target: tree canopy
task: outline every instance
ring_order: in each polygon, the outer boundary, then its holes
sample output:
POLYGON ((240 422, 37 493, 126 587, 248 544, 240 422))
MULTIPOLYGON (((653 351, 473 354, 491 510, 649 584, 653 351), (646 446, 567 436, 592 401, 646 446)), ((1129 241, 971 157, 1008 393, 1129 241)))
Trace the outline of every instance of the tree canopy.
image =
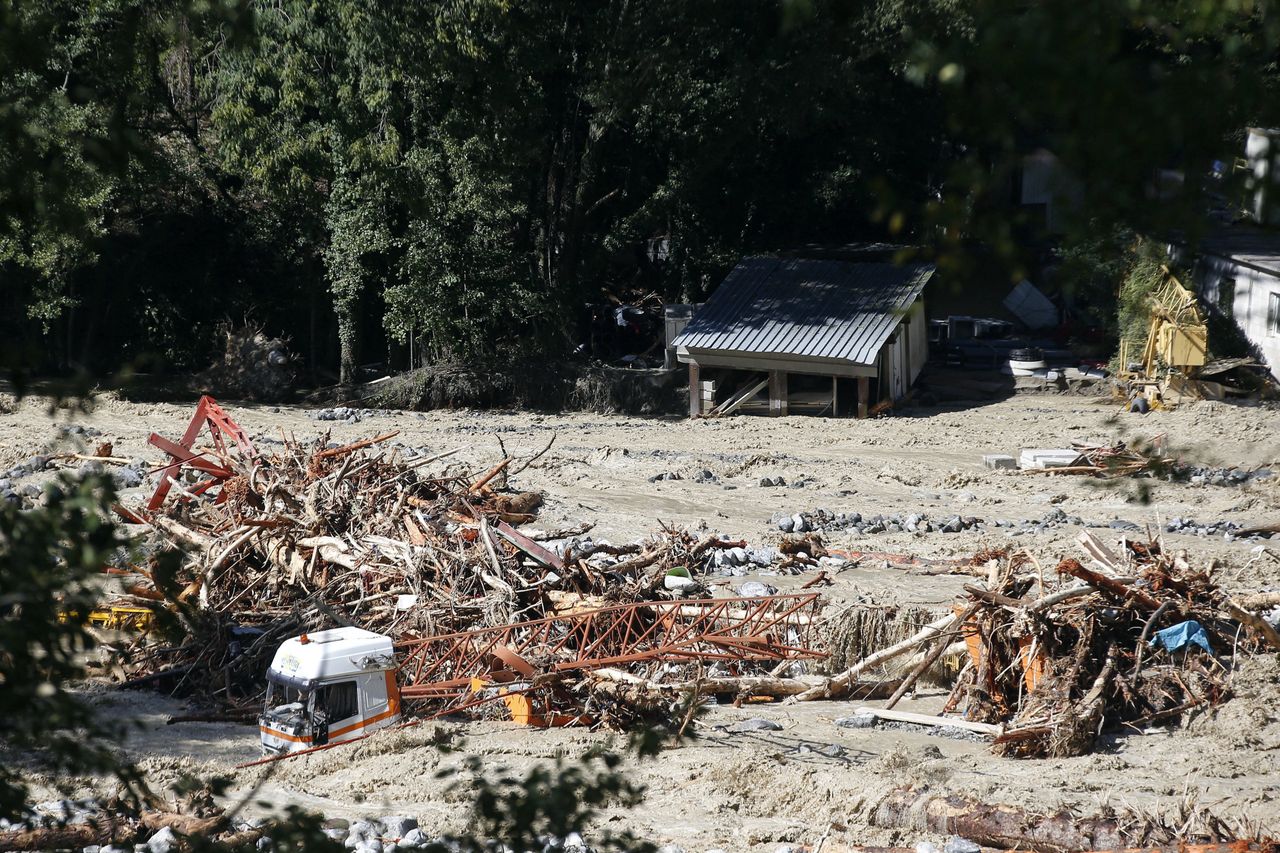
POLYGON ((187 371, 207 364, 217 322, 248 317, 292 338, 313 368, 354 379, 359 365, 412 341, 421 360, 446 361, 561 355, 573 348, 575 321, 583 304, 649 291, 669 300, 701 300, 741 255, 886 238, 933 254, 961 287, 976 251, 1014 277, 1044 245, 1031 218, 1007 203, 1010 185, 1028 152, 1050 151, 1070 179, 1060 242, 1067 259, 1104 254, 1083 276, 1110 268, 1126 235, 1192 229, 1215 186, 1205 181, 1211 161, 1234 156, 1246 126, 1273 122, 1277 23, 1263 0, 1099 0, 1086 10, 1065 0, 1029 4, 998 0, 835 0, 534 2, 236 3, 118 0, 85 8, 44 1, 0 4, 0 165, 7 180, 0 192, 0 321, 9 339, 30 345, 17 359, 43 369, 137 361, 187 371), (1162 175, 1177 175, 1175 191, 1152 194, 1162 175))

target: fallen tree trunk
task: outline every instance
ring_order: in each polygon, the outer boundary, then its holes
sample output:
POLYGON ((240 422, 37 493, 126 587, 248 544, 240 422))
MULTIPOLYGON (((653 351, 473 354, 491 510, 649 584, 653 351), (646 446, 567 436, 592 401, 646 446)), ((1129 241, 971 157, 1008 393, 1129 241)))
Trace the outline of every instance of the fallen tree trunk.
MULTIPOLYGON (((590 677, 599 682, 612 682, 613 684, 597 684, 596 688, 609 692, 615 684, 641 689, 654 698, 675 693, 682 693, 696 688, 700 694, 728 693, 746 697, 754 696, 787 697, 796 695, 816 686, 815 679, 778 678, 765 676, 751 677, 713 677, 699 680, 666 684, 654 682, 618 669, 608 668, 589 672, 590 677)), ((901 682, 897 680, 855 684, 853 689, 862 699, 878 699, 891 695, 901 682)))
POLYGON ((862 671, 881 664, 909 651, 917 646, 938 636, 951 627, 959 619, 953 612, 925 626, 921 631, 909 638, 869 656, 858 662, 839 675, 825 680, 824 682, 794 697, 795 701, 811 701, 843 695, 862 671))
POLYGON ((153 527, 169 537, 198 551, 207 554, 212 550, 213 542, 209 537, 197 531, 191 529, 169 518, 159 515, 155 515, 148 518, 148 523, 153 527))
POLYGON ((137 827, 131 823, 107 821, 0 832, 0 851, 13 851, 67 849, 80 849, 91 845, 132 844, 138 834, 137 827))
POLYGON ((869 714, 881 719, 928 726, 957 728, 985 735, 999 735, 1004 727, 999 725, 970 721, 964 719, 899 711, 886 708, 881 709, 866 707, 860 707, 854 710, 855 715, 869 714))
POLYGON ((1271 624, 1261 617, 1228 598, 1224 603, 1225 609, 1236 619, 1261 634, 1273 648, 1280 650, 1280 634, 1271 624))
POLYGON ((1240 607, 1253 612, 1266 608, 1273 607, 1280 604, 1280 592, 1262 592, 1241 597, 1237 602, 1240 607))
POLYGON ((176 813, 153 811, 142 814, 141 819, 142 825, 152 832, 167 827, 182 835, 193 836, 208 836, 220 831, 225 827, 227 820, 225 814, 204 818, 176 813))
POLYGON ((990 805, 952 795, 941 795, 926 791, 899 789, 874 806, 870 815, 871 824, 879 828, 910 829, 962 836, 983 846, 1053 853, 1107 850, 1127 847, 1127 841, 1116 820, 1100 818, 1078 819, 1064 810, 1047 815, 1034 813, 1009 805, 990 805))

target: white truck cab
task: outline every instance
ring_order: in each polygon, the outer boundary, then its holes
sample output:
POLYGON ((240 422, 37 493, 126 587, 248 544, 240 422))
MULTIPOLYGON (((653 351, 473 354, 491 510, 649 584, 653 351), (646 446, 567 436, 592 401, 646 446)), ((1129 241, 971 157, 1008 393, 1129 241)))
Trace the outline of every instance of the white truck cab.
POLYGON ((352 627, 343 627, 299 636, 285 641, 277 651, 267 675, 268 682, 264 712, 258 717, 263 754, 276 755, 354 739, 398 722, 402 714, 392 642, 387 636, 352 627))

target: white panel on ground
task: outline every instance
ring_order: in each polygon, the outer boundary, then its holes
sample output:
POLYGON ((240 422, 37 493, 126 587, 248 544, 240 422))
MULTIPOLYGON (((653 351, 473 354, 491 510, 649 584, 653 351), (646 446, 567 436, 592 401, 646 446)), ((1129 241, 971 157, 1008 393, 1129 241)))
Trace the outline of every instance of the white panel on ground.
POLYGON ((1022 280, 1003 301, 1005 307, 1031 329, 1039 329, 1052 327, 1058 325, 1058 311, 1051 301, 1037 288, 1027 280, 1022 280))

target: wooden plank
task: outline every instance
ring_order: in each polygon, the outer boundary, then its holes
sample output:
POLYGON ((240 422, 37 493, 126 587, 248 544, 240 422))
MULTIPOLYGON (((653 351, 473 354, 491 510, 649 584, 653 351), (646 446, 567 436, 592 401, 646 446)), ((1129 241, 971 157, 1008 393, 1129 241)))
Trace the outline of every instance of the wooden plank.
POLYGON ((528 556, 541 565, 559 572, 564 572, 564 565, 562 560, 559 556, 528 537, 520 533, 504 521, 499 521, 492 529, 500 536, 528 556))
POLYGON ((694 362, 688 362, 689 380, 689 417, 694 418, 701 416, 702 411, 701 401, 698 392, 700 377, 700 367, 698 363, 694 362))
POLYGON ((936 716, 895 710, 881 709, 862 706, 855 709, 853 715, 870 714, 882 719, 928 726, 953 727, 988 735, 998 735, 1003 731, 1003 727, 998 725, 969 721, 957 718, 936 716))
POLYGON ((710 412, 710 416, 715 417, 724 416, 732 413, 754 397, 769 381, 767 376, 755 382, 743 387, 717 408, 710 412))
POLYGON ((1118 556, 1089 531, 1082 531, 1077 540, 1083 550, 1099 567, 1114 574, 1119 574, 1126 566, 1126 562, 1118 556))

